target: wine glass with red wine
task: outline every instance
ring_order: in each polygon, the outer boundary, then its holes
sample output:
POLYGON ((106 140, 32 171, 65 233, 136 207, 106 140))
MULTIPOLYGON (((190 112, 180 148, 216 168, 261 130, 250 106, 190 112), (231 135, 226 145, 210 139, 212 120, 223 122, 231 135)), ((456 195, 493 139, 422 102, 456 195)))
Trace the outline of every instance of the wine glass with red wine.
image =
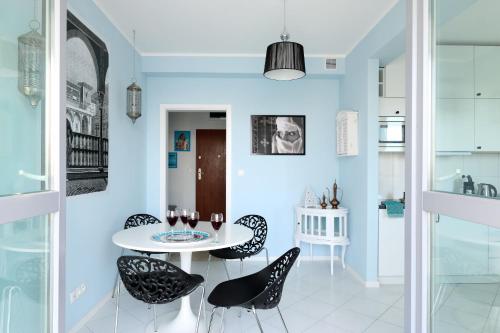
POLYGON ((189 211, 188 209, 182 209, 180 215, 181 220, 184 226, 184 234, 188 233, 187 232, 187 227, 189 211))
POLYGON ((215 238, 214 243, 219 243, 218 236, 219 229, 221 228, 223 221, 223 214, 221 213, 212 213, 211 216, 211 222, 212 226, 215 231, 215 238))
POLYGON ((167 213, 167 220, 170 226, 170 231, 173 236, 174 231, 174 227, 177 222, 179 216, 177 211, 173 210, 168 210, 167 213))
POLYGON ((192 234, 194 234, 194 231, 196 227, 199 220, 199 212, 195 211, 193 212, 191 212, 188 217, 188 223, 192 230, 192 234))

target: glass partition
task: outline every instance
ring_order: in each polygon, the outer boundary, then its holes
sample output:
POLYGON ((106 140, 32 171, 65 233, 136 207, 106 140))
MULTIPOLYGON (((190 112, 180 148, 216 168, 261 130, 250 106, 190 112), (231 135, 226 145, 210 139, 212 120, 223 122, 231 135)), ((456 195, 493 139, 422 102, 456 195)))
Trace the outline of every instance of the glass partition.
POLYGON ((46 189, 45 126, 45 113, 46 79, 45 75, 46 61, 49 60, 46 33, 47 29, 46 10, 46 1, 42 0, 3 1, 0 13, 0 189, 0 196, 21 193, 42 191, 46 189))
POLYGON ((431 324, 432 332, 439 333, 474 332, 491 333, 500 331, 500 229, 473 223, 445 216, 434 215, 432 227, 431 296, 431 324))
POLYGON ((488 0, 460 0, 456 1, 444 0, 434 0, 434 62, 434 147, 435 153, 433 190, 479 196, 486 198, 497 198, 500 187, 500 35, 496 32, 500 31, 500 2, 488 0))
POLYGON ((0 225, 0 332, 35 332, 40 333, 49 332, 49 297, 48 293, 50 277, 50 229, 49 216, 41 216, 33 218, 0 225))

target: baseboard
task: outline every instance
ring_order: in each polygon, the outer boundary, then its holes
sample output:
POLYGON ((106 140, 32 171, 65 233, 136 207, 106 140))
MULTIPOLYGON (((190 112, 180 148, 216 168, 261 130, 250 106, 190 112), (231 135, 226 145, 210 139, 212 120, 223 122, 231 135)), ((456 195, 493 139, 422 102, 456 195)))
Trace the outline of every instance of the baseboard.
POLYGON ((104 296, 84 317, 72 328, 67 332, 71 333, 75 333, 82 329, 94 316, 112 297, 113 291, 111 291, 104 296))
POLYGON ((357 280, 363 284, 366 288, 378 288, 380 287, 380 283, 378 280, 374 281, 365 281, 351 266, 347 265, 346 264, 346 268, 351 275, 357 280))
POLYGON ((400 285, 404 284, 404 276, 379 276, 378 281, 379 279, 380 284, 385 285, 400 285))

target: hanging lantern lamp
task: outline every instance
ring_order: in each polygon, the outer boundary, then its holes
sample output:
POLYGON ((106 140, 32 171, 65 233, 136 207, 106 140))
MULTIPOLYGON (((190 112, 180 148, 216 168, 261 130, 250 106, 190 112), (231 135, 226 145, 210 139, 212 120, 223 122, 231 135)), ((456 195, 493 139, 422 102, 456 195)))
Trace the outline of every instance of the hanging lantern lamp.
POLYGON ((135 73, 136 70, 135 65, 136 61, 135 54, 136 51, 135 46, 135 36, 136 34, 134 29, 133 34, 133 67, 132 84, 128 86, 127 91, 127 116, 132 120, 133 124, 142 114, 141 110, 142 106, 142 90, 136 82, 135 73))
POLYGON ((41 27, 40 23, 37 19, 36 0, 34 0, 34 16, 29 25, 30 31, 18 37, 18 88, 21 93, 28 98, 33 108, 36 108, 42 99, 44 92, 44 57, 45 39, 39 31, 41 27))

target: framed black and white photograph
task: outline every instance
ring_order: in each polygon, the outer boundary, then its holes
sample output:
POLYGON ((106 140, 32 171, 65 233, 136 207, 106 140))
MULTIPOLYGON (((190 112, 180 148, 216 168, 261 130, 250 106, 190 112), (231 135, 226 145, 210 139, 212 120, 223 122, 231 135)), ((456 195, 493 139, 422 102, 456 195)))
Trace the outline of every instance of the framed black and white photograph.
POLYGON ((104 42, 69 11, 67 17, 67 33, 66 50, 67 58, 66 107, 67 156, 67 196, 72 196, 106 190, 108 181, 108 101, 106 79, 109 61, 108 51, 104 42))
POLYGON ((252 146, 252 154, 261 155, 305 155, 306 138, 305 133, 305 116, 291 115, 251 115, 252 146))

